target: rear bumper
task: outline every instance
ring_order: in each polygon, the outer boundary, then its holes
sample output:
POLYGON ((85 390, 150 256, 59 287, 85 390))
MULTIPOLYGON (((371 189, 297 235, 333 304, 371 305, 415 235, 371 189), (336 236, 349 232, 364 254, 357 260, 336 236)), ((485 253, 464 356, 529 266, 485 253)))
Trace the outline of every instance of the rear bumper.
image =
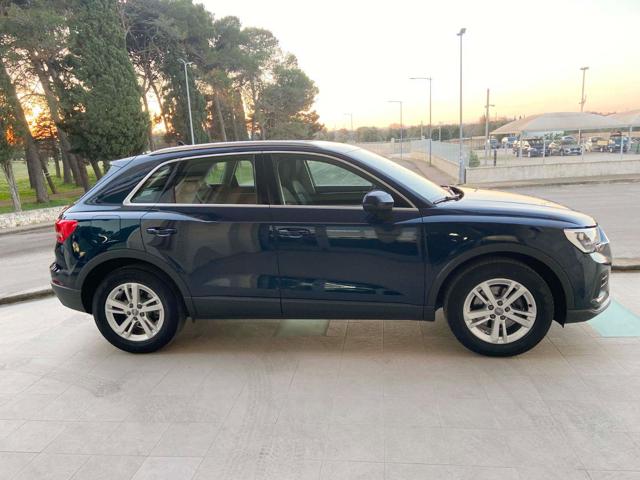
POLYGON ((78 290, 51 283, 51 286, 55 294, 62 304, 67 307, 82 312, 86 312, 82 302, 81 294, 80 290, 78 290))

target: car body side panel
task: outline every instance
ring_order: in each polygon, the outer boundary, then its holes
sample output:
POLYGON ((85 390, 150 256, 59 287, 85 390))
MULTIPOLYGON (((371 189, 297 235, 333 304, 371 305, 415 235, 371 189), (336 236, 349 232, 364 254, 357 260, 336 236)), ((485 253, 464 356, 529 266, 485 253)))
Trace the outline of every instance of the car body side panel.
POLYGON ((209 318, 239 316, 243 305, 247 307, 245 314, 249 316, 263 311, 263 315, 268 317, 280 315, 277 260, 269 228, 269 206, 198 206, 158 205, 143 217, 141 227, 143 242, 148 253, 161 259, 175 270, 189 287, 199 317, 209 318), (154 236, 147 231, 152 228, 174 229, 176 233, 165 237, 154 236))

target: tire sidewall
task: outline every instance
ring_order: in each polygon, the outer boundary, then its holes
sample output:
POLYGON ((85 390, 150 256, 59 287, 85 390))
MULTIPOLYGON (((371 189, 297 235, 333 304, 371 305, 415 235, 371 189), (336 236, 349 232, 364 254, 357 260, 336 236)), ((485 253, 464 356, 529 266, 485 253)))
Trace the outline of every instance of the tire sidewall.
POLYGON ((175 294, 171 288, 154 274, 142 269, 127 267, 113 272, 106 277, 96 290, 93 301, 93 314, 96 325, 102 334, 111 344, 120 349, 132 353, 146 353, 155 351, 169 343, 175 336, 182 322, 182 317, 175 294), (111 328, 106 317, 105 308, 105 302, 110 292, 119 285, 128 282, 133 282, 141 284, 151 289, 160 297, 164 310, 164 320, 159 332, 151 339, 143 341, 131 341, 120 336, 111 328))
POLYGON ((445 303, 445 314, 451 329, 458 340, 466 347, 475 352, 491 356, 509 356, 521 354, 536 346, 546 335, 553 321, 554 311, 553 296, 546 282, 532 269, 521 263, 501 260, 499 261, 479 264, 464 271, 456 278, 449 289, 445 303), (496 278, 504 278, 519 282, 530 291, 536 303, 537 313, 536 319, 530 331, 520 339, 512 343, 506 344, 492 344, 484 341, 474 335, 465 324, 463 313, 463 306, 467 296, 473 288, 482 282, 496 278))

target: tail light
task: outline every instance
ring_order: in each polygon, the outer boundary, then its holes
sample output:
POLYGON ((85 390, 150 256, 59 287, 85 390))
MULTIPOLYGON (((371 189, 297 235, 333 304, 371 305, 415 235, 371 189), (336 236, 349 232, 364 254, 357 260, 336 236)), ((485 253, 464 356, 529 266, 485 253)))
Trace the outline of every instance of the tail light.
POLYGON ((75 220, 59 219, 55 223, 55 228, 57 240, 58 243, 62 243, 73 233, 79 223, 75 220))

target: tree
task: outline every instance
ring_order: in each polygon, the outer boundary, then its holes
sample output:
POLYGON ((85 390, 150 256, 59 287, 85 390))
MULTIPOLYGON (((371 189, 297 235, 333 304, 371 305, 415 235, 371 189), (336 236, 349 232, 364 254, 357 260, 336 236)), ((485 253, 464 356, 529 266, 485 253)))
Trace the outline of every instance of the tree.
POLYGON ((314 134, 322 130, 323 126, 318 121, 318 116, 316 112, 310 110, 318 91, 314 83, 298 66, 295 56, 288 54, 283 61, 275 66, 273 70, 273 83, 266 86, 258 100, 258 110, 255 114, 260 119, 259 128, 263 139, 280 139, 284 138, 297 139, 313 138, 314 134))
POLYGON ((142 109, 141 94, 132 65, 127 53, 124 30, 118 13, 116 0, 72 0, 73 12, 69 20, 69 54, 66 61, 77 82, 71 85, 66 100, 67 117, 65 123, 71 135, 71 142, 73 151, 88 159, 99 178, 100 172, 98 161, 108 162, 113 159, 138 154, 146 148, 149 117, 142 109))
POLYGON ((35 141, 31 135, 24 111, 18 97, 15 86, 6 68, 2 55, 0 55, 0 89, 2 89, 2 97, 6 103, 5 109, 11 111, 15 120, 12 130, 16 138, 20 140, 25 149, 25 156, 27 164, 30 168, 31 174, 30 179, 32 180, 37 203, 45 203, 49 200, 42 172, 42 165, 40 156, 35 141))
POLYGON ((81 185, 87 190, 89 186, 84 165, 71 152, 71 146, 66 132, 63 127, 61 119, 62 113, 59 100, 60 93, 65 90, 64 79, 70 82, 70 76, 63 74, 63 55, 67 48, 68 36, 67 19, 65 14, 69 8, 65 0, 30 0, 28 1, 11 1, 4 17, 0 19, 3 36, 3 42, 13 53, 13 58, 18 57, 30 76, 40 82, 49 113, 56 127, 65 174, 64 183, 70 183, 69 172, 73 174, 76 184, 81 185))
POLYGON ((17 186, 13 172, 12 165, 12 160, 17 148, 17 138, 15 134, 15 126, 18 122, 10 99, 8 96, 8 89, 6 83, 7 77, 0 77, 0 166, 7 181, 14 211, 18 212, 21 211, 21 203, 17 186))

